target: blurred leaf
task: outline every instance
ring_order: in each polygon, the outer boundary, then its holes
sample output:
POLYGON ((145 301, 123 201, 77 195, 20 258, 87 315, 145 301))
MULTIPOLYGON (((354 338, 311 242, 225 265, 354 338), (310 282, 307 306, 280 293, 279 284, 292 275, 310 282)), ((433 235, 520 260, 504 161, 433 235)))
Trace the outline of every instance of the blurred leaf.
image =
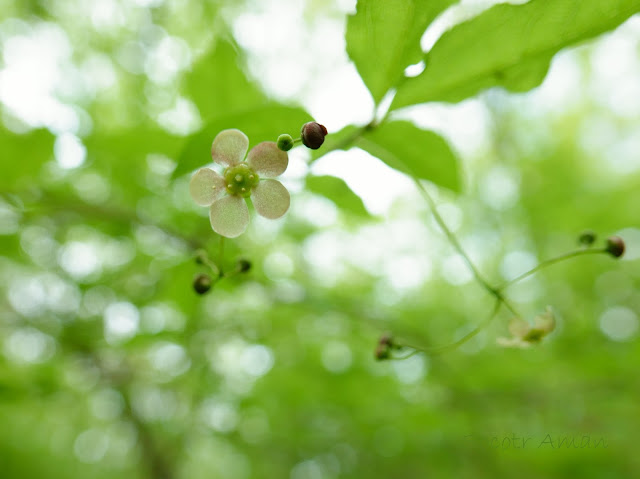
POLYGON ((410 122, 402 121, 384 122, 377 128, 367 132, 361 137, 354 144, 385 162, 388 166, 421 179, 425 179, 456 192, 460 192, 460 185, 458 161, 448 144, 440 135, 430 131, 419 129, 410 122))
POLYGON ((0 143, 2 150, 2 160, 0 164, 0 186, 2 190, 14 191, 25 185, 32 186, 42 165, 53 157, 53 147, 54 137, 48 130, 42 129, 34 130, 26 134, 20 135, 14 134, 0 127, 0 143))
POLYGON ((191 72, 186 76, 185 85, 187 94, 194 102, 198 108, 203 119, 207 120, 211 118, 236 111, 249 109, 267 103, 267 98, 246 76, 239 65, 238 47, 234 44, 223 40, 218 40, 208 53, 199 59, 191 72))
POLYGON ((335 203, 340 209, 358 216, 370 217, 361 198, 352 191, 346 183, 342 179, 332 176, 326 175, 324 176, 308 176, 306 179, 306 187, 309 191, 321 195, 335 203))
POLYGON ((497 5, 476 17, 455 27, 443 34, 426 56, 426 68, 418 77, 409 78, 400 86, 392 104, 392 109, 430 101, 456 102, 472 96, 485 89, 496 86, 501 86, 512 91, 526 91, 540 84, 544 78, 553 55, 563 48, 596 36, 619 25, 640 9, 640 0, 622 0, 614 2, 604 2, 600 0, 533 0, 523 5, 497 5))
POLYGON ((347 52, 355 65, 377 104, 387 91, 401 79, 405 68, 412 63, 417 63, 421 58, 420 39, 427 27, 442 11, 455 2, 455 0, 358 0, 356 14, 349 17, 346 32, 347 52))
POLYGON ((329 132, 321 148, 314 150, 308 150, 311 154, 312 161, 314 161, 320 157, 333 150, 340 150, 352 146, 354 140, 364 131, 364 127, 360 127, 353 125, 349 125, 336 132, 329 132))
POLYGON ((213 139, 220 131, 230 128, 237 128, 244 132, 249 138, 251 147, 262 141, 275 141, 280 134, 284 133, 297 132, 303 124, 311 119, 310 115, 301 108, 286 106, 275 103, 267 105, 250 110, 219 117, 213 120, 199 132, 188 138, 185 146, 178 160, 178 166, 172 175, 175 177, 189 172, 199 167, 211 162, 210 150, 213 139))

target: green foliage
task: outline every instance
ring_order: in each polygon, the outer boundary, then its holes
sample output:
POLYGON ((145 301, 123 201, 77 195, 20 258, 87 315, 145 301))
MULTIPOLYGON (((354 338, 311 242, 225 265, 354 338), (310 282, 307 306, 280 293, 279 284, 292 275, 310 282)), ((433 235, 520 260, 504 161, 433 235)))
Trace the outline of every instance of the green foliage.
MULTIPOLYGON (((67 53, 45 59, 58 64, 61 82, 49 95, 89 116, 78 136, 88 151, 84 165, 62 169, 54 157, 55 127, 16 134, 0 126, 0 476, 4 479, 77 478, 184 479, 442 477, 540 479, 637 477, 640 466, 635 449, 639 408, 638 269, 638 166, 634 148, 639 118, 607 106, 609 98, 595 98, 584 88, 574 109, 535 110, 527 95, 480 95, 489 119, 482 150, 467 152, 463 164, 443 137, 382 111, 365 126, 349 125, 329 136, 318 151, 298 147, 290 153, 313 162, 332 151, 360 147, 397 170, 455 192, 465 195, 437 195, 433 211, 439 212, 490 285, 502 285, 528 265, 582 247, 569 261, 555 263, 503 291, 519 314, 502 307, 491 323, 484 321, 496 298, 470 277, 450 243, 412 191, 399 191, 383 215, 370 215, 360 197, 332 172, 318 177, 298 163, 290 181, 292 211, 276 222, 252 218, 247 234, 223 242, 211 229, 206 211, 189 199, 189 172, 209 163, 211 142, 222 129, 237 128, 247 133, 251 145, 297 132, 313 117, 303 108, 280 103, 245 74, 245 55, 232 38, 219 39, 217 31, 239 31, 270 2, 239 3, 230 1, 115 2, 108 15, 99 3, 7 0, 3 5, 0 38, 3 53, 0 119, 16 118, 4 91, 11 91, 11 61, 62 45, 67 53), (124 68, 123 56, 132 44, 142 65, 170 66, 181 38, 193 53, 205 51, 191 68, 161 82, 124 68), (205 127, 186 138, 164 129, 158 116, 181 96, 195 104, 205 127), (417 354, 399 361, 375 361, 374 355, 381 338, 393 338, 392 356, 453 344, 482 323, 486 326, 470 341, 443 354, 417 354), (496 348, 496 339, 507 336, 515 315, 531 326, 510 332, 531 346, 526 351, 496 348), (96 72, 85 66, 96 60, 117 78, 110 88, 91 90, 96 72), (337 217, 313 202, 308 212, 299 206, 309 193, 331 200, 342 214, 337 217), (619 234, 628 245, 623 257, 593 253, 619 234), (558 328, 535 319, 552 304, 558 328), (577 245, 579 233, 588 229, 598 234, 592 245, 577 245), (608 447, 572 447, 586 435, 608 447), (36 49, 20 50, 34 31, 39 35, 36 49), (211 288, 200 296, 193 287, 206 276, 211 288), (524 449, 502 440, 515 436, 529 441, 524 449)), ((638 8, 638 1, 540 1, 494 7, 445 33, 429 53, 424 74, 403 81, 403 68, 420 60, 419 36, 452 1, 360 1, 347 24, 347 51, 377 103, 389 89, 399 88, 393 108, 428 101, 457 101, 496 85, 520 92, 538 84, 558 50, 615 27, 638 8)), ((335 3, 316 0, 305 6, 310 21, 335 21, 335 3)), ((374 185, 365 164, 352 169, 376 193, 366 199, 388 199, 386 184, 374 185)), ((268 40, 308 31, 304 27, 271 31, 268 40)), ((586 84, 596 64, 575 62, 586 84)), ((625 32, 626 45, 638 46, 638 33, 625 32)), ((44 78, 24 77, 24 92, 44 78)), ((339 157, 346 170, 355 154, 339 157)), ((323 88, 309 73, 306 86, 323 88)), ((288 63, 304 62, 277 51, 288 63)), ((589 46, 578 57, 592 59, 589 46)))
POLYGON ((413 177, 427 180, 456 192, 461 191, 460 178, 457 158, 445 140, 436 133, 418 128, 408 121, 389 121, 372 130, 367 132, 355 142, 356 145, 382 160, 388 165, 413 177))
POLYGON ((512 91, 521 92, 526 91, 540 84, 546 75, 551 59, 561 49, 593 37, 614 28, 640 10, 640 0, 624 0, 604 3, 600 0, 533 0, 523 5, 498 5, 470 20, 454 27, 440 38, 426 56, 426 68, 419 76, 408 79, 400 86, 391 108, 432 101, 456 102, 472 96, 487 88, 501 86, 512 91))
POLYGON ((4 164, 0 171, 0 189, 4 190, 15 191, 32 185, 36 178, 42 165, 53 158, 53 135, 45 129, 34 130, 28 133, 16 135, 0 127, 0 142, 4 164))
POLYGON ((185 92, 194 102, 198 108, 203 119, 207 120, 238 111, 249 110, 268 103, 268 99, 259 89, 256 85, 249 81, 239 66, 238 46, 231 41, 219 40, 198 61, 185 79, 185 92))
POLYGON ((366 217, 370 217, 361 198, 354 193, 342 179, 332 176, 325 175, 321 176, 307 176, 306 181, 305 188, 312 192, 323 196, 335 203, 341 210, 345 211, 357 216, 366 217))
POLYGON ((346 34, 347 52, 355 64, 361 77, 371 93, 375 102, 378 103, 391 87, 395 86, 402 77, 404 70, 407 66, 420 61, 422 54, 420 47, 420 39, 429 24, 443 11, 456 0, 358 0, 356 13, 348 18, 346 34))

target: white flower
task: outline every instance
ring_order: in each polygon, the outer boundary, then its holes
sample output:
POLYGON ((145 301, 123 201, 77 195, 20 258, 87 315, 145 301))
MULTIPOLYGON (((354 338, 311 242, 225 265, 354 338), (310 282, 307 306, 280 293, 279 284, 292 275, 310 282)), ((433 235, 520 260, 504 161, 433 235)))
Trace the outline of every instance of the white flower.
POLYGON ((210 220, 213 230, 220 235, 232 238, 241 235, 247 228, 249 221, 249 212, 245 199, 250 197, 258 214, 269 219, 277 219, 285 214, 290 204, 290 196, 286 188, 278 181, 272 178, 281 175, 288 167, 288 154, 277 148, 276 142, 262 142, 252 148, 247 155, 247 160, 243 161, 250 142, 244 133, 236 129, 228 129, 220 132, 214 139, 211 150, 213 161, 225 167, 223 176, 208 168, 200 169, 192 178, 190 184, 190 193, 195 202, 202 206, 210 206, 210 220))

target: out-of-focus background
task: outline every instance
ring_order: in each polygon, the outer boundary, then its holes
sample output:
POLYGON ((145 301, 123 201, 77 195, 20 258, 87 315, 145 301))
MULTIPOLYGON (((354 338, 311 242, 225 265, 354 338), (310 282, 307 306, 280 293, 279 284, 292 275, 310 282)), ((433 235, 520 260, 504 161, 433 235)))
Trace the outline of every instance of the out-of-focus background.
MULTIPOLYGON (((555 332, 540 345, 526 350, 500 349, 495 338, 508 335, 506 312, 465 346, 440 356, 415 355, 403 361, 375 362, 372 352, 381 333, 391 331, 422 347, 448 344, 468 332, 485 317, 492 303, 443 237, 410 180, 359 149, 331 152, 308 167, 309 152, 302 147, 292 150, 284 182, 292 194, 291 211, 277 222, 253 216, 247 234, 225 243, 223 266, 232 270, 240 257, 252 262, 251 272, 221 281, 206 296, 195 295, 192 277, 207 270, 193 260, 198 247, 219 262, 219 238, 210 229, 206 209, 195 206, 188 194, 189 172, 173 175, 186 151, 208 164, 210 152, 184 150, 199 133, 212 141, 207 125, 231 128, 250 119, 256 105, 287 104, 292 112, 273 122, 289 129, 269 131, 269 118, 260 121, 271 137, 296 132, 312 117, 334 132, 351 123, 364 124, 372 117, 373 102, 344 50, 345 17, 355 10, 355 1, 229 0, 2 0, 0 7, 0 468, 1 478, 273 478, 312 479, 391 477, 633 477, 640 473, 637 449, 639 425, 640 199, 640 20, 636 15, 612 33, 558 54, 543 85, 523 95, 495 89, 458 104, 433 104, 400 111, 400 116, 441 133, 460 157, 464 188, 461 196, 433 188, 439 211, 485 274, 495 283, 512 278, 546 258, 574 249, 581 230, 624 237, 628 253, 619 260, 599 254, 561 263, 509 289, 511 301, 529 318, 552 305, 559 321, 555 332), (309 174, 340 176, 356 194, 339 205, 312 191, 305 180, 309 174)), ((461 1, 422 37, 426 49, 447 26, 488 6, 492 2, 461 1)))

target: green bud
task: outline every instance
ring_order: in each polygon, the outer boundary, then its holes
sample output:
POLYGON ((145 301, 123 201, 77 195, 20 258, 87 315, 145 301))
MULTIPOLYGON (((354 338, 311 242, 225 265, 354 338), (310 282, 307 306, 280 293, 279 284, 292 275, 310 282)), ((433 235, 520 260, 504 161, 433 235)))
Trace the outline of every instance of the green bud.
POLYGON ((325 136, 328 134, 327 129, 322 125, 316 122, 309 122, 304 124, 301 130, 301 137, 303 144, 307 147, 311 149, 318 149, 323 144, 325 136))
POLYGON ((608 253, 617 258, 621 257, 624 253, 625 249, 625 244, 621 237, 616 236, 612 236, 607 238, 606 245, 605 249, 608 253))
POLYGON ((277 147, 281 150, 285 151, 289 151, 294 145, 294 141, 291 135, 287 134, 283 134, 278 137, 277 142, 277 147))
POLYGON ((204 263, 205 265, 208 260, 208 256, 205 250, 198 250, 196 253, 195 258, 195 263, 203 265, 204 263))
POLYGON ((581 233, 578 239, 579 243, 582 244, 586 246, 590 246, 594 243, 597 238, 597 236, 595 232, 591 230, 585 230, 585 231, 581 233))
POLYGON ((197 294, 202 295, 208 292, 211 288, 213 282, 210 276, 206 274, 200 274, 195 277, 193 284, 193 288, 197 294))

